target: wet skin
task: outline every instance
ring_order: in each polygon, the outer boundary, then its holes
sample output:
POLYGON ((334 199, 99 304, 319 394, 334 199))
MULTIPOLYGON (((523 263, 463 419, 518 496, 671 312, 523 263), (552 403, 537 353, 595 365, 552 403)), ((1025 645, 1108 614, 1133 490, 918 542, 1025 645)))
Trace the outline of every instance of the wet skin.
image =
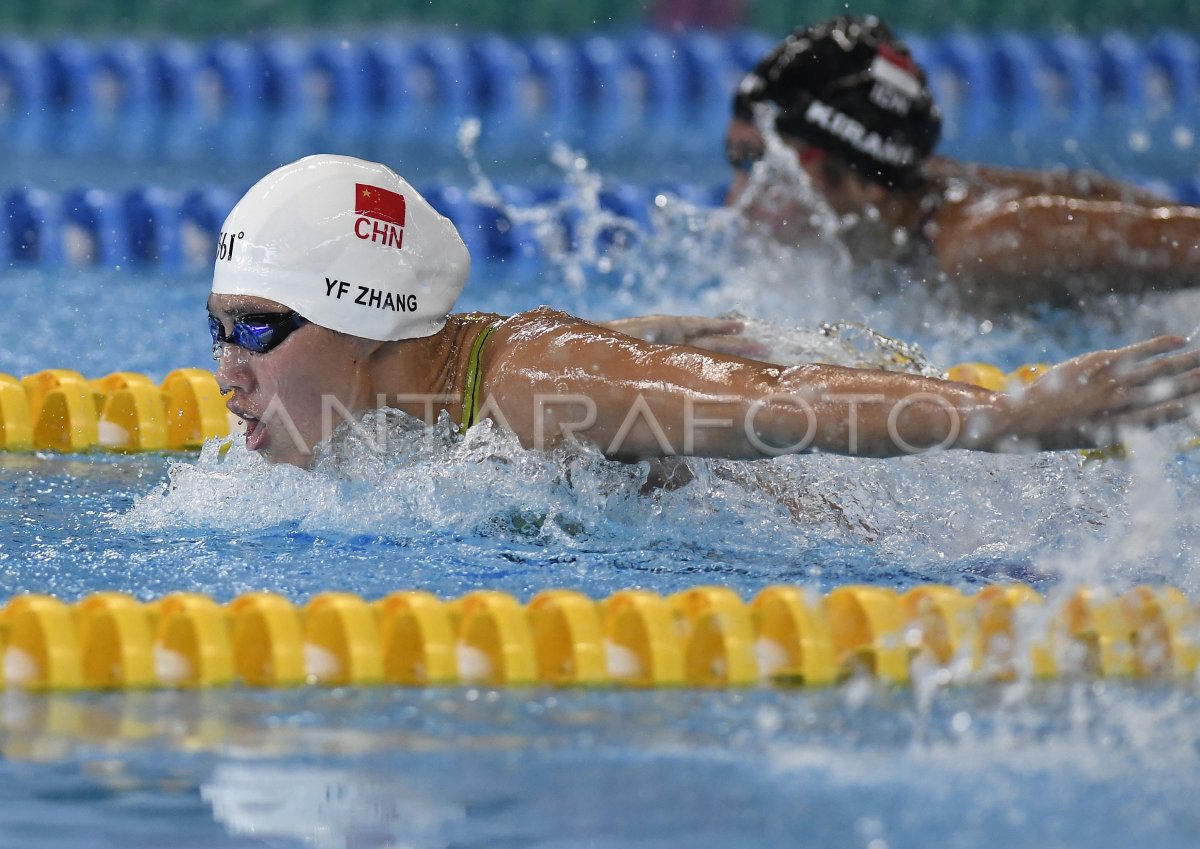
MULTIPOLYGON (((841 216, 854 215, 855 225, 840 234, 857 263, 901 261, 893 234, 898 227, 908 234, 905 244, 926 243, 935 265, 926 275, 931 283, 941 275, 953 282, 969 302, 988 306, 1027 307, 1045 303, 1079 307, 1098 294, 1171 290, 1200 285, 1200 209, 1174 203, 1137 188, 1096 174, 1028 171, 968 164, 934 156, 924 164, 925 184, 911 191, 893 191, 861 178, 830 154, 814 165, 802 161, 803 142, 784 138, 817 193, 841 216)), ((728 126, 725 143, 730 150, 762 150, 766 145, 756 126, 734 119, 728 126)), ((727 204, 737 202, 749 182, 746 172, 735 167, 727 204)), ((782 217, 800 218, 793 212, 775 219, 777 238, 794 242, 782 217)))
MULTIPOLYGON (((1184 350, 1185 340, 1168 336, 1115 351, 1096 352, 1066 362, 1016 394, 995 393, 968 385, 891 372, 813 365, 785 368, 686 346, 653 344, 544 307, 499 320, 481 358, 480 415, 510 430, 529 448, 552 448, 568 438, 586 440, 613 458, 630 461, 685 454, 752 459, 801 449, 884 457, 937 446, 992 450, 1024 450, 1086 446, 1108 438, 1118 425, 1149 425, 1183 416, 1200 400, 1200 353, 1184 350)), ((395 407, 430 422, 443 410, 459 419, 471 345, 485 324, 469 316, 451 316, 442 332, 422 339, 382 342, 357 338, 312 325, 297 329, 274 350, 259 355, 231 349, 222 354, 216 375, 232 412, 248 422, 247 446, 273 461, 309 466, 314 448, 342 418, 378 407, 395 407)), ((227 328, 238 314, 287 310, 276 302, 243 296, 212 295, 208 307, 227 328)))

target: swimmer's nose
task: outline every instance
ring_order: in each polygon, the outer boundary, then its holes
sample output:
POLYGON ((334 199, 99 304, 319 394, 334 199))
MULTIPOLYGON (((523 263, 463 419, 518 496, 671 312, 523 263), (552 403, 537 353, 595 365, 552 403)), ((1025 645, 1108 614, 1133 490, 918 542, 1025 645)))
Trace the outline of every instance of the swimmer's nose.
POLYGON ((227 393, 234 390, 246 391, 248 384, 248 372, 245 366, 249 358, 248 352, 238 346, 219 342, 213 345, 213 355, 217 362, 216 377, 221 393, 227 393))

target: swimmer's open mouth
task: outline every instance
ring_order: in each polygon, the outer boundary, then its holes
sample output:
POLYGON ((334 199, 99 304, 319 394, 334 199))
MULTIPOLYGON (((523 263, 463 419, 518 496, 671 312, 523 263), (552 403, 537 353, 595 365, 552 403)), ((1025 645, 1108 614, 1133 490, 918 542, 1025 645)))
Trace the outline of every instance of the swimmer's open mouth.
POLYGON ((246 448, 252 452, 258 450, 266 436, 266 428, 258 418, 237 408, 230 403, 226 405, 228 410, 245 424, 245 434, 246 448))

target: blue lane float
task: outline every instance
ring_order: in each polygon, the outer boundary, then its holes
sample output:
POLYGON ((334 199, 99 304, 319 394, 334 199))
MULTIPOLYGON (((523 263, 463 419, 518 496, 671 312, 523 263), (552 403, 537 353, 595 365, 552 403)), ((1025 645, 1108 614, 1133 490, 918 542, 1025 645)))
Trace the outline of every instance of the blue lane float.
POLYGON ((0 40, 0 85, 7 93, 6 107, 15 114, 30 113, 46 108, 50 101, 49 81, 43 67, 43 52, 45 47, 23 38, 7 37, 0 40))
POLYGON ((434 185, 426 188, 421 192, 431 205, 451 220, 462 237, 473 258, 489 256, 489 243, 477 207, 470 199, 465 191, 460 188, 452 186, 434 185))
MULTIPOLYGON (((726 110, 735 80, 773 47, 775 39, 763 33, 639 30, 617 35, 511 37, 495 33, 268 34, 251 38, 223 37, 200 43, 163 39, 89 41, 69 36, 40 41, 11 37, 0 39, 0 88, 7 94, 0 106, 13 115, 50 111, 83 114, 104 105, 186 110, 209 104, 227 114, 260 114, 263 109, 286 112, 323 107, 344 115, 419 108, 443 120, 472 115, 497 118, 530 113, 551 122, 581 106, 590 114, 617 115, 631 112, 662 120, 726 110)), ((929 71, 935 93, 962 133, 982 137, 1016 113, 1031 124, 1061 117, 1064 107, 1072 120, 1095 120, 1104 108, 1192 115, 1200 92, 1200 41, 1188 31, 1163 31, 1144 39, 1115 31, 1094 37, 1060 34, 954 32, 939 36, 908 36, 915 55, 929 71)))
POLYGON ((584 94, 584 73, 582 60, 578 51, 564 39, 554 36, 535 36, 523 46, 529 58, 531 72, 538 86, 539 102, 542 111, 552 123, 563 125, 569 123, 582 109, 581 101, 584 94))
POLYGON ((198 46, 182 39, 172 38, 155 43, 150 50, 150 58, 152 73, 156 80, 155 95, 151 103, 169 112, 187 114, 194 114, 201 107, 201 79, 202 57, 198 46))
POLYGON ((980 36, 968 33, 956 33, 937 41, 927 71, 935 98, 949 118, 949 126, 968 139, 986 138, 990 135, 1002 108, 997 69, 987 42, 980 36))
POLYGON ((131 257, 140 264, 175 269, 182 266, 184 257, 179 198, 175 192, 156 186, 136 187, 124 196, 124 205, 129 231, 131 257))
POLYGON ((510 40, 495 34, 487 34, 468 41, 468 62, 472 75, 472 83, 478 93, 479 103, 483 110, 489 114, 501 116, 515 116, 527 111, 531 103, 528 95, 533 84, 529 56, 510 40))
MULTIPOLYGON (((117 191, 84 185, 59 193, 31 187, 14 188, 0 194, 0 266, 34 266, 87 265, 110 267, 122 264, 173 269, 210 264, 217 232, 236 201, 237 193, 224 185, 200 184, 180 189, 151 185, 117 191)), ((578 249, 583 223, 591 210, 606 213, 614 219, 600 222, 594 236, 600 249, 628 246, 653 229, 660 194, 697 207, 720 207, 728 188, 724 183, 702 184, 677 181, 654 181, 649 183, 607 182, 593 199, 581 198, 565 183, 525 185, 503 183, 496 186, 494 200, 481 199, 462 187, 437 183, 418 188, 430 203, 454 222, 476 262, 522 263, 539 257, 548 249, 578 249), (561 235, 553 245, 541 243, 532 222, 538 215, 555 221, 561 235)), ((1200 178, 1187 178, 1175 183, 1147 180, 1140 184, 1171 200, 1200 206, 1200 178)))
POLYGON ((1193 117, 1193 109, 1200 100, 1200 45, 1195 38, 1178 32, 1158 33, 1146 47, 1147 62, 1160 72, 1169 88, 1169 98, 1174 112, 1189 118, 1193 117))
POLYGON ((367 64, 365 52, 357 41, 335 37, 322 37, 317 40, 312 49, 312 66, 324 81, 327 94, 326 105, 339 116, 360 115, 367 110, 371 102, 369 80, 363 71, 367 64))
POLYGON ((427 108, 428 96, 418 66, 415 48, 408 40, 392 35, 385 35, 365 45, 364 57, 371 107, 378 112, 393 113, 427 108))
POLYGON ((19 188, 8 192, 4 198, 4 216, 0 225, 5 229, 1 241, 8 261, 17 263, 40 264, 52 266, 60 264, 63 258, 63 242, 59 235, 63 232, 62 198, 56 194, 36 188, 19 188))
POLYGON ((125 111, 145 111, 158 107, 157 93, 160 88, 152 58, 151 50, 146 42, 128 38, 110 40, 101 46, 96 57, 97 71, 101 78, 101 93, 115 108, 125 111))
POLYGON ((88 114, 95 106, 95 93, 99 86, 97 78, 99 66, 96 60, 96 51, 91 44, 76 38, 63 38, 50 43, 45 51, 44 66, 49 82, 49 92, 52 106, 61 111, 78 114, 88 114))
POLYGON ((265 100, 270 107, 285 112, 302 111, 308 102, 306 87, 310 56, 298 39, 290 36, 274 36, 265 40, 258 46, 263 74, 263 88, 265 100))
POLYGON ((675 44, 665 36, 654 32, 637 33, 626 41, 629 46, 630 66, 641 90, 645 108, 657 123, 673 125, 679 120, 681 110, 686 106, 685 97, 687 90, 683 74, 684 70, 683 63, 677 60, 677 52, 675 44))
POLYGON ((1192 205, 1200 205, 1200 178, 1190 178, 1180 183, 1176 189, 1180 202, 1192 205))
POLYGON ((123 263, 128 259, 131 244, 127 224, 127 220, 121 199, 112 193, 95 187, 85 187, 72 190, 64 195, 64 215, 68 226, 73 227, 78 238, 74 245, 68 241, 67 259, 76 263, 89 263, 102 267, 114 267, 123 263))
POLYGON ((1148 71, 1146 57, 1140 45, 1129 35, 1118 31, 1104 34, 1099 43, 1101 80, 1106 101, 1118 106, 1123 106, 1133 114, 1146 114, 1148 105, 1147 88, 1148 71))
POLYGON ((727 114, 731 100, 731 95, 745 70, 735 57, 729 41, 705 32, 684 33, 679 40, 680 54, 684 62, 687 101, 702 110, 727 114))
POLYGON ((513 265, 520 265, 538 257, 538 243, 531 225, 512 213, 519 210, 530 210, 534 204, 533 192, 528 187, 512 185, 503 185, 496 187, 500 203, 476 203, 476 214, 484 235, 485 255, 491 261, 513 265))
POLYGON ((1040 54, 1049 72, 1056 81, 1057 99, 1065 113, 1065 120, 1075 126, 1092 126, 1096 121, 1104 98, 1099 55, 1093 43, 1077 35, 1063 34, 1040 40, 1040 54))
POLYGON ((628 101, 625 95, 628 74, 626 72, 628 59, 623 44, 612 38, 597 35, 584 38, 578 45, 583 65, 585 77, 585 102, 590 114, 605 115, 619 113, 628 101))
POLYGON ((462 40, 443 35, 421 40, 415 46, 415 60, 420 71, 429 78, 432 84, 429 88, 430 103, 438 105, 442 111, 453 117, 466 117, 478 111, 480 106, 475 76, 465 44, 462 40))
POLYGON ((226 38, 213 41, 204 52, 203 70, 214 77, 217 83, 222 110, 235 115, 248 114, 263 107, 264 99, 262 90, 263 64, 259 56, 247 43, 237 39, 226 38))
POLYGON ((1032 129, 1042 124, 1053 111, 1054 103, 1047 75, 1036 44, 1030 37, 1010 32, 997 38, 992 43, 992 60, 995 64, 998 94, 1013 107, 1009 112, 1009 117, 1017 123, 1015 129, 1032 129))

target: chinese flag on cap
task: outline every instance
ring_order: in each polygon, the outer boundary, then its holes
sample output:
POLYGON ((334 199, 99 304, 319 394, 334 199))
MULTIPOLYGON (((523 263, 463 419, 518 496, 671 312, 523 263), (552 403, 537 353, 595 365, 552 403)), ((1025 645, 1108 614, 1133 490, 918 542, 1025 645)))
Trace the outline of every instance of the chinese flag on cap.
POLYGON ((388 222, 403 227, 405 223, 405 200, 402 195, 383 188, 365 184, 356 184, 356 214, 388 222))

